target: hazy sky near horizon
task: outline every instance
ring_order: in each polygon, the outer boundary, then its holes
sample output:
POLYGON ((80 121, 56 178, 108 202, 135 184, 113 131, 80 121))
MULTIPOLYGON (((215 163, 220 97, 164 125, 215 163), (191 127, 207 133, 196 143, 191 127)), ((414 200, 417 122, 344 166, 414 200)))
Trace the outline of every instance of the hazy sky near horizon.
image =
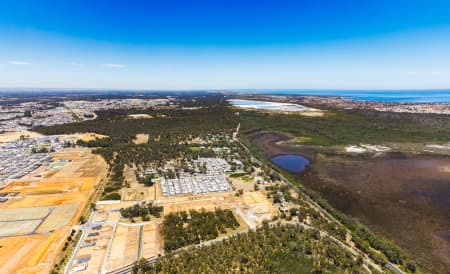
POLYGON ((419 89, 450 88, 450 1, 446 0, 328 0, 271 0, 246 1, 242 0, 151 0, 147 1, 85 0, 1 0, 0 5, 0 87, 88 88, 141 89, 231 89, 235 88, 330 89, 419 89))

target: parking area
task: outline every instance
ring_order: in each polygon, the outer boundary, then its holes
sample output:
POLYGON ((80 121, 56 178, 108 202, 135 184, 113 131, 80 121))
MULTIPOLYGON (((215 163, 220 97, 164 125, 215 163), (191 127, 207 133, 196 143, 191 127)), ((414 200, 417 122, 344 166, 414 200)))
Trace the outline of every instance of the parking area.
POLYGON ((170 179, 161 179, 161 188, 163 196, 169 196, 192 193, 193 194, 198 194, 218 192, 223 192, 232 191, 232 187, 228 182, 224 174, 198 174, 194 175, 184 174, 180 174, 180 178, 170 179))

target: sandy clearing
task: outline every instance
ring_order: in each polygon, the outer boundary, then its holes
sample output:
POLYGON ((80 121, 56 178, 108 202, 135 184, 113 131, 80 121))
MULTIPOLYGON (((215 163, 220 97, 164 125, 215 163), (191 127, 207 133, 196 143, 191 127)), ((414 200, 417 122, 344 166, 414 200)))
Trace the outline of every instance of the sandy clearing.
POLYGON ((8 132, 0 134, 0 146, 4 143, 9 142, 13 142, 19 140, 21 136, 23 136, 31 138, 37 138, 42 137, 44 136, 40 134, 35 132, 29 131, 15 131, 13 132, 8 132))
POLYGON ((125 181, 131 186, 129 187, 142 187, 143 185, 138 183, 136 175, 135 169, 125 164, 123 172, 125 181))
POLYGON ((39 233, 45 233, 53 231, 69 223, 72 218, 76 212, 79 205, 78 202, 74 204, 69 204, 63 205, 56 207, 40 226, 36 232, 39 233))
POLYGON ((295 114, 299 114, 304 116, 313 117, 320 117, 324 116, 325 112, 321 111, 312 111, 310 112, 299 112, 295 114))
POLYGON ((136 201, 147 200, 153 199, 153 192, 150 192, 148 187, 142 187, 138 188, 125 188, 120 190, 121 198, 122 196, 122 201, 136 201))
POLYGON ((112 244, 111 251, 107 264, 107 269, 114 269, 127 264, 132 263, 137 259, 138 244, 139 226, 135 226, 127 227, 129 226, 118 225, 112 244))
POLYGON ((438 169, 441 173, 442 172, 450 173, 450 166, 440 166, 442 167, 438 167, 438 169))
POLYGON ((34 235, 32 236, 22 237, 4 238, 0 239, 0 273, 18 273, 22 269, 26 267, 33 266, 30 261, 29 254, 33 254, 41 246, 45 244, 47 237, 40 235, 34 235), (14 250, 14 252, 10 251, 14 250))
POLYGON ((134 119, 151 119, 154 117, 148 114, 129 114, 128 117, 134 119))
POLYGON ((36 207, 32 208, 17 208, 5 209, 1 209, 0 220, 1 221, 17 221, 31 219, 36 219, 45 217, 49 212, 49 207, 36 207))
POLYGON ((225 199, 211 198, 206 198, 201 200, 181 201, 177 201, 179 202, 174 201, 167 203, 162 204, 164 207, 164 215, 166 215, 173 212, 188 211, 192 209, 197 210, 205 209, 207 211, 212 211, 218 208, 231 208, 231 206, 225 203, 225 199))
POLYGON ((236 190, 242 189, 245 191, 250 191, 254 189, 254 180, 252 180, 248 182, 242 180, 238 177, 227 177, 228 180, 236 190))
MULTIPOLYGON (((41 216, 47 214, 49 206, 54 208, 53 212, 48 216, 38 229, 39 234, 19 237, 24 240, 14 242, 14 247, 5 252, 2 246, 0 249, 0 265, 1 273, 48 273, 59 258, 62 246, 70 233, 72 225, 78 222, 78 218, 87 204, 95 185, 102 179, 106 172, 107 165, 100 156, 91 154, 91 149, 68 148, 52 154, 53 160, 70 160, 71 162, 63 167, 57 172, 53 172, 46 177, 29 181, 14 182, 2 191, 15 191, 21 193, 6 203, 0 205, 2 211, 16 211, 15 215, 21 218, 41 216), (37 235, 40 242, 35 244, 37 235), (8 262, 4 265, 1 262, 8 262)), ((25 222, 8 222, 20 230, 30 230, 25 222)), ((5 242, 10 246, 12 242, 5 239, 0 239, 0 246, 5 242)), ((4 214, 0 214, 0 218, 6 218, 4 214)))
POLYGON ((0 222, 0 236, 15 236, 13 235, 19 236, 28 234, 33 232, 41 222, 40 218, 35 220, 14 221, 10 222, 0 222))
POLYGON ((161 225, 155 222, 151 222, 153 223, 143 226, 143 232, 141 245, 142 245, 141 257, 147 258, 154 257, 163 252, 163 245, 162 236, 160 233, 161 225))
POLYGON ((134 144, 142 144, 147 143, 149 139, 149 135, 147 134, 137 134, 135 139, 133 141, 134 144))
POLYGON ((126 246, 125 251, 123 255, 124 260, 123 261, 124 264, 132 263, 137 260, 138 250, 138 244, 140 227, 138 226, 134 226, 132 227, 128 227, 128 230, 126 242, 126 246))
POLYGON ((370 153, 385 152, 391 150, 391 148, 386 146, 379 145, 361 144, 359 145, 354 145, 346 146, 345 148, 345 152, 350 153, 363 153, 370 152, 370 153))

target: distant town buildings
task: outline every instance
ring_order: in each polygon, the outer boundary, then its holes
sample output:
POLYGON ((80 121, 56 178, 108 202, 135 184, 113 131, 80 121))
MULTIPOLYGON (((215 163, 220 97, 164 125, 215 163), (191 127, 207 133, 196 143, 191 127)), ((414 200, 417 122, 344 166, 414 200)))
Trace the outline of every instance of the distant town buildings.
POLYGON ((41 166, 46 164, 50 164, 51 158, 49 152, 59 150, 62 148, 63 144, 58 136, 49 136, 47 137, 17 140, 17 142, 9 142, 0 147, 0 188, 4 187, 13 181, 18 179, 32 172, 41 166))
POLYGON ((246 96, 244 95, 239 98, 248 99, 254 99, 271 101, 276 102, 285 102, 310 105, 322 105, 345 109, 370 109, 383 112, 412 113, 419 113, 450 114, 450 104, 442 103, 412 103, 390 102, 365 101, 359 100, 353 100, 345 97, 337 96, 294 96, 272 95, 258 95, 246 96))
POLYGON ((25 102, 14 104, 6 104, 0 106, 0 132, 26 130, 36 126, 49 126, 77 122, 96 118, 96 111, 112 109, 147 109, 151 107, 170 105, 170 99, 107 99, 87 101, 70 101, 44 102, 25 102))

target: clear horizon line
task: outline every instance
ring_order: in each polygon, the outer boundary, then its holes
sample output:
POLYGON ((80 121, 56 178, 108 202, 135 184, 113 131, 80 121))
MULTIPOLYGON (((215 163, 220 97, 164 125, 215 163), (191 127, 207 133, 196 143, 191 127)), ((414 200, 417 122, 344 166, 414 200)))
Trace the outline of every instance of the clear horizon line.
POLYGON ((57 90, 66 91, 133 91, 226 91, 230 92, 235 91, 425 91, 429 90, 438 91, 440 90, 445 91, 450 91, 450 87, 444 88, 409 88, 375 89, 377 88, 372 89, 366 88, 362 89, 348 88, 284 88, 192 88, 170 89, 154 89, 134 88, 130 89, 126 88, 77 88, 49 87, 0 87, 0 91, 4 91, 8 89, 17 90, 24 90, 22 91, 31 90, 44 90, 59 91, 57 90))

